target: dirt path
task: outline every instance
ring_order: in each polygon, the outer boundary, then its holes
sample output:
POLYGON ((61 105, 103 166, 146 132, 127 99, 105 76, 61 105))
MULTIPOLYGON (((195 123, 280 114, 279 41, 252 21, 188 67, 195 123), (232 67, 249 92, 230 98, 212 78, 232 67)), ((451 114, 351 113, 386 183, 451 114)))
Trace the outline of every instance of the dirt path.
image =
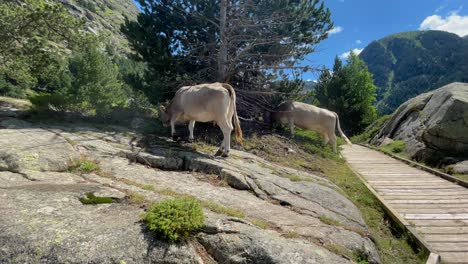
POLYGON ((377 151, 359 145, 347 146, 343 147, 342 154, 350 165, 365 181, 367 185, 390 210, 395 213, 402 223, 423 240, 431 252, 439 253, 444 263, 468 263, 468 189, 429 173, 410 166, 377 151))

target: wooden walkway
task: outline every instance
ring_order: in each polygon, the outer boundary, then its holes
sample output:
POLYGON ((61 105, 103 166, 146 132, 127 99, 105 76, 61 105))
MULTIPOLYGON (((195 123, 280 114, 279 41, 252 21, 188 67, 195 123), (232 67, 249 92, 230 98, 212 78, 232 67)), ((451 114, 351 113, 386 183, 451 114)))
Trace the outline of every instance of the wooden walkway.
POLYGON ((468 263, 468 189, 429 173, 410 166, 403 162, 392 158, 380 152, 358 145, 346 145, 341 152, 354 171, 359 174, 369 188, 381 201, 394 216, 422 241, 425 246, 432 252, 439 254, 443 263, 468 263))

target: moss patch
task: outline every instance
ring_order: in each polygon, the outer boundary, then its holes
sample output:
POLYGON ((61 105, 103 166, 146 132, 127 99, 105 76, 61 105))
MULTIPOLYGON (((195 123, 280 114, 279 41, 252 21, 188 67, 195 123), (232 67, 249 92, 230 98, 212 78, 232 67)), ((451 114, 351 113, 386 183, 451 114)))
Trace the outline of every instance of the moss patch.
POLYGON ((98 197, 96 196, 92 193, 87 193, 84 195, 86 196, 79 199, 81 203, 85 205, 94 204, 103 204, 112 203, 115 201, 110 197, 98 197))

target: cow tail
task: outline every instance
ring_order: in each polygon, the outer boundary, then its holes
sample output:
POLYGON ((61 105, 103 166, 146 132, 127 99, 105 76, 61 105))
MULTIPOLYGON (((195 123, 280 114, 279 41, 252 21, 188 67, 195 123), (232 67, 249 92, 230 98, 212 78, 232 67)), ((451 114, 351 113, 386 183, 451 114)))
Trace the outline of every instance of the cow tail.
POLYGON ((230 94, 231 100, 231 105, 233 113, 234 124, 234 128, 237 142, 239 142, 241 145, 243 141, 243 134, 240 126, 240 122, 237 114, 236 105, 236 96, 234 88, 231 85, 227 84, 222 84, 222 86, 228 90, 230 94))
POLYGON ((351 141, 348 139, 341 129, 338 115, 335 113, 336 118, 336 122, 338 130, 341 136, 348 144, 352 145, 351 141))

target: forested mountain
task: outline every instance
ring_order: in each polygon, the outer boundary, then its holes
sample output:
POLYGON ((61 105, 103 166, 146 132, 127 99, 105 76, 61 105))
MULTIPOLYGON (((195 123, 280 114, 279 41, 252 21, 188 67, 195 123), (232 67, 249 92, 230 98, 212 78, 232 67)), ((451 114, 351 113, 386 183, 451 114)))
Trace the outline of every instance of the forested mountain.
POLYGON ((455 34, 442 31, 412 31, 391 35, 371 43, 363 50, 359 57, 365 61, 374 77, 375 84, 377 88, 377 108, 382 115, 390 113, 406 100, 420 94, 453 82, 468 82, 468 36, 462 38, 455 34))
POLYGON ((86 27, 90 32, 97 33, 103 33, 108 34, 117 51, 129 52, 129 47, 128 42, 125 36, 121 33, 120 28, 127 16, 130 20, 135 20, 139 12, 132 0, 55 0, 58 2, 62 3, 69 11, 73 16, 80 18, 84 18, 86 22, 86 27))

